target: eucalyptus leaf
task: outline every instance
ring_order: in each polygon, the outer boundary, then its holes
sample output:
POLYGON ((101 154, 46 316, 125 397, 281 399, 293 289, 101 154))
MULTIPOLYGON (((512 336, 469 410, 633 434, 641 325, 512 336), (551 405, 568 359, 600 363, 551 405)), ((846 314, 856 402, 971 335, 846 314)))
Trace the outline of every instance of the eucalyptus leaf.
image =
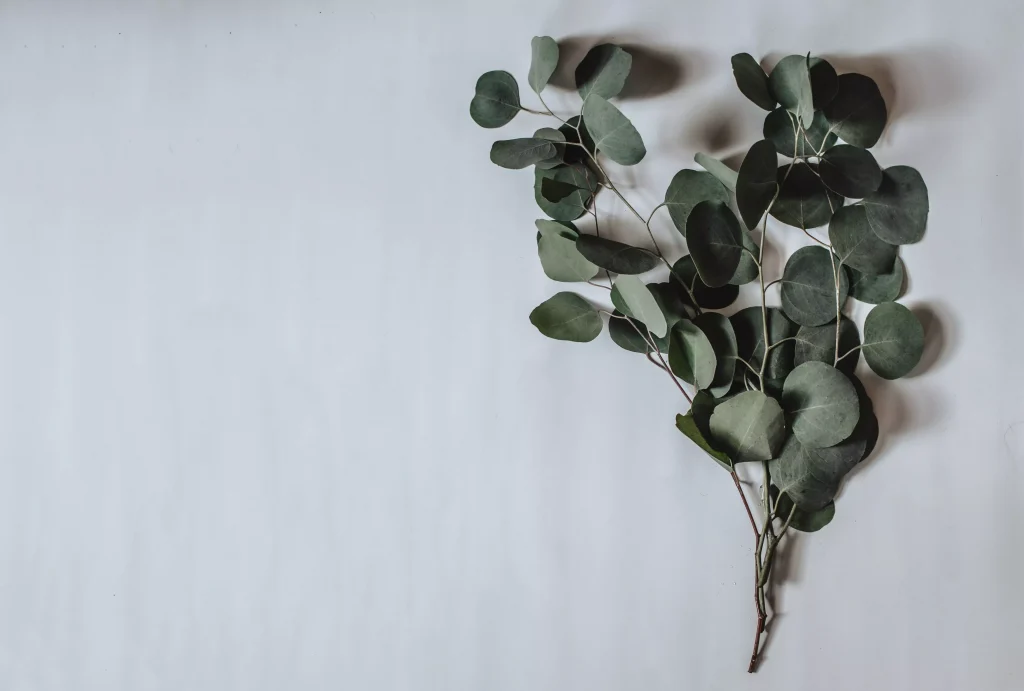
POLYGON ((613 161, 621 165, 634 165, 640 162, 646 154, 646 149, 639 133, 628 119, 613 105, 596 93, 590 96, 584 106, 584 117, 597 150, 603 153, 613 161))
POLYGON ((865 149, 870 148, 876 144, 886 124, 887 114, 886 106, 876 83, 867 76, 855 73, 851 73, 838 76, 836 95, 822 110, 832 129, 845 142, 865 149))
POLYGON ((697 425, 691 412, 686 415, 676 415, 676 425, 679 430, 712 458, 728 471, 732 472, 734 468, 732 462, 726 453, 716 450, 706 438, 697 425))
POLYGON ((776 105, 776 100, 771 90, 768 76, 757 61, 748 53, 741 53, 733 56, 731 62, 734 76, 741 93, 756 105, 765 110, 771 111, 776 105))
POLYGON ((797 132, 795 116, 781 106, 768 114, 765 119, 763 127, 763 137, 772 142, 778 153, 789 158, 800 157, 813 156, 833 146, 837 140, 837 136, 829 131, 828 123, 820 111, 816 111, 810 127, 803 130, 798 139, 793 141, 797 132))
POLYGON ((676 322, 672 328, 669 347, 669 365, 673 373, 687 383, 698 389, 708 389, 714 380, 717 363, 715 351, 707 335, 690 320, 684 319, 676 322))
POLYGON ((864 440, 865 448, 861 460, 867 458, 873 451, 877 442, 879 434, 879 425, 873 409, 873 403, 862 382, 855 376, 850 376, 851 382, 857 391, 860 407, 860 415, 858 423, 850 440, 864 440))
POLYGON ((868 223, 877 237, 890 244, 906 244, 918 242, 924 236, 929 208, 929 203, 926 185, 916 169, 906 166, 893 166, 884 171, 879 188, 873 193, 864 198, 861 204, 866 210, 868 223))
POLYGON ((566 164, 589 163, 590 156, 597 155, 593 140, 585 123, 580 116, 574 116, 566 121, 566 123, 560 126, 558 131, 562 133, 567 144, 564 153, 564 160, 566 164))
POLYGON ((737 205, 746 227, 750 229, 755 228, 774 198, 777 188, 777 155, 774 145, 766 140, 759 140, 749 149, 741 165, 736 182, 736 193, 737 205))
POLYGON ((897 258, 891 272, 880 274, 872 274, 864 273, 852 268, 848 269, 850 280, 850 296, 862 302, 873 304, 895 301, 901 295, 905 276, 903 260, 897 258))
POLYGON ((686 255, 673 264, 670 280, 672 284, 679 286, 685 299, 690 303, 694 303, 703 309, 721 309, 729 306, 735 301, 739 293, 739 287, 733 284, 729 284, 713 288, 703 282, 697 272, 692 256, 686 255))
POLYGON ((702 281, 710 287, 719 287, 728 283, 739 267, 741 255, 744 250, 740 225, 728 205, 720 202, 703 201, 695 205, 688 216, 685 235, 692 258, 702 281))
POLYGON ((599 268, 581 255, 576 246, 579 233, 573 228, 568 228, 557 222, 538 219, 535 223, 539 231, 538 252, 544 273, 553 280, 563 282, 587 282, 597 275, 599 268))
POLYGON ((818 326, 835 320, 840 308, 846 301, 849 285, 845 271, 832 256, 828 249, 818 246, 806 246, 796 251, 787 262, 781 281, 781 295, 782 309, 791 320, 803 326, 818 326))
POLYGON ((686 221, 693 207, 703 201, 719 202, 727 205, 732 200, 729 191, 721 182, 708 172, 692 170, 681 170, 672 179, 666 191, 664 202, 675 226, 679 232, 685 235, 686 221))
POLYGON ((770 76, 770 85, 772 93, 781 105, 797 115, 801 123, 806 127, 811 127, 814 109, 809 60, 806 56, 790 55, 782 59, 773 69, 770 76))
POLYGON ((822 226, 829 222, 835 210, 840 208, 843 203, 842 197, 828 191, 816 173, 817 166, 801 162, 792 166, 786 165, 777 169, 780 188, 779 194, 770 211, 771 215, 784 224, 806 229, 822 226))
POLYGON ((504 71, 491 71, 482 75, 477 81, 475 93, 470 105, 470 115, 477 124, 486 128, 498 128, 510 122, 521 110, 518 84, 512 75, 504 71))
POLYGON ((818 170, 822 180, 827 187, 842 196, 853 198, 862 198, 876 191, 882 182, 882 172, 873 156, 867 150, 847 144, 832 147, 819 161, 818 170))
POLYGON ((620 312, 644 324, 653 335, 660 337, 665 337, 667 333, 667 324, 665 316, 651 291, 640 279, 632 275, 620 275, 615 280, 612 287, 611 298, 613 303, 620 312))
POLYGON ((608 99, 618 95, 624 87, 632 65, 632 56, 621 48, 612 44, 601 44, 591 49, 575 69, 575 78, 578 91, 581 98, 588 102, 590 96, 595 95, 608 99))
POLYGON ((808 361, 794 368, 785 380, 782 396, 782 402, 794 434, 803 446, 815 448, 831 447, 850 437, 858 421, 860 408, 856 390, 846 375, 829 364, 816 361, 808 361))
POLYGON ((790 516, 790 512, 793 511, 789 524, 790 528, 803 532, 816 532, 831 522, 835 513, 835 501, 830 501, 822 508, 812 511, 806 511, 795 506, 787 494, 781 493, 778 498, 776 508, 777 514, 785 519, 790 516))
POLYGON ((738 173, 723 162, 706 154, 698 152, 694 157, 695 162, 716 178, 720 182, 730 191, 735 191, 737 181, 738 173))
POLYGON ((534 132, 534 138, 545 139, 553 142, 556 150, 555 156, 535 164, 537 168, 551 169, 562 165, 565 161, 565 136, 560 130, 551 128, 540 128, 534 132))
POLYGON ((597 189, 595 174, 582 164, 564 166, 548 170, 535 169, 535 200, 539 207, 554 220, 563 221, 573 221, 586 213, 594 196, 590 190, 597 189), (544 197, 544 180, 550 180, 578 187, 577 191, 557 202, 551 202, 544 197))
POLYGON ((550 140, 538 138, 521 138, 517 139, 498 141, 491 146, 490 159, 496 165, 509 169, 522 169, 555 156, 557 152, 554 145, 550 140))
MULTIPOLYGON (((773 307, 768 308, 763 320, 760 306, 752 306, 739 311, 730 318, 736 336, 739 356, 751 364, 754 368, 759 369, 765 352, 764 341, 764 326, 763 321, 767 321, 769 338, 772 346, 765 369, 766 377, 772 379, 784 379, 793 368, 794 349, 792 340, 787 340, 796 333, 797 328, 780 309, 773 307)), ((738 376, 748 371, 745 365, 738 364, 736 370, 738 376)))
POLYGON ((736 463, 769 460, 780 450, 785 439, 785 421, 782 409, 777 401, 758 391, 746 391, 716 406, 710 420, 712 443, 723 451, 736 463))
POLYGON ((616 310, 608 323, 609 334, 613 341, 622 348, 628 351, 643 354, 653 351, 642 333, 644 326, 634 322, 620 312, 616 310))
POLYGON ((737 362, 736 358, 738 351, 735 333, 730 320, 724 315, 713 312, 705 312, 693 318, 693 323, 707 336, 717 360, 717 364, 712 382, 708 388, 709 393, 716 398, 720 397, 728 393, 732 386, 737 362))
POLYGON ((707 390, 699 390, 694 393, 690 410, 690 414, 701 433, 706 439, 711 440, 710 424, 710 420, 715 408, 721 401, 716 400, 707 390))
POLYGON ((832 323, 819 326, 801 326, 795 335, 794 364, 798 366, 806 362, 815 361, 833 365, 845 374, 852 375, 859 360, 860 336, 856 325, 850 320, 844 317, 839 326, 839 356, 847 355, 837 364, 835 363, 836 353, 836 325, 832 323))
MULTIPOLYGON (((541 180, 540 192, 543 198, 552 203, 556 204, 576 193, 581 191, 580 187, 574 184, 550 178, 545 178, 541 180)), ((589 190, 581 190, 588 194, 589 190)))
MULTIPOLYGON (((666 281, 665 282, 649 283, 647 287, 651 290, 666 319, 667 324, 669 328, 681 319, 690 317, 687 308, 689 302, 685 293, 677 283, 666 281)), ((666 346, 665 351, 667 351, 667 341, 666 346)))
POLYGON ((901 304, 893 302, 887 302, 878 305, 872 309, 865 320, 862 350, 866 362, 876 374, 885 379, 897 379, 911 372, 921 359, 924 347, 924 330, 919 320, 911 311, 901 304))
POLYGON ((554 339, 577 342, 588 342, 593 340, 600 334, 602 327, 602 320, 597 310, 581 296, 570 292, 560 292, 537 307, 530 313, 530 321, 542 334, 554 339))
POLYGON ((609 239, 591 235, 583 234, 577 241, 577 247, 583 256, 598 266, 618 274, 634 275, 644 273, 651 270, 657 266, 659 262, 658 256, 649 250, 632 246, 609 239))
POLYGON ((533 91, 539 94, 549 82, 557 67, 559 58, 559 46, 553 38, 546 36, 533 37, 531 42, 532 58, 528 76, 528 81, 533 91))
POLYGON ((865 208, 859 204, 838 209, 833 216, 829 225, 829 236, 833 249, 843 264, 866 273, 884 274, 892 272, 898 253, 898 248, 879 239, 872 231, 869 225, 865 208))
POLYGON ((865 443, 860 439, 854 439, 826 448, 815 448, 803 445, 795 435, 791 435, 787 440, 778 457, 769 464, 772 479, 778 489, 790 498, 800 510, 814 512, 826 507, 835 497, 842 479, 863 458, 865 443))
POLYGON ((745 285, 756 279, 759 274, 758 264, 755 257, 759 250, 758 246, 755 244, 747 230, 741 228, 740 231, 742 245, 746 251, 742 252, 739 263, 731 278, 729 279, 729 283, 738 286, 745 285))

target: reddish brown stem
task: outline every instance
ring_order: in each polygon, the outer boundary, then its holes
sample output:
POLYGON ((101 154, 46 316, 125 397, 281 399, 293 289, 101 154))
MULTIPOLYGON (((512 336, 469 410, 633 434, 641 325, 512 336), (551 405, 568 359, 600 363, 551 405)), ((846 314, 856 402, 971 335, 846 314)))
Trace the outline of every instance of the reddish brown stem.
POLYGON ((757 526, 750 507, 737 474, 734 469, 731 474, 738 492, 740 495, 747 513, 750 523, 755 535, 755 539, 759 540, 760 536, 757 526))

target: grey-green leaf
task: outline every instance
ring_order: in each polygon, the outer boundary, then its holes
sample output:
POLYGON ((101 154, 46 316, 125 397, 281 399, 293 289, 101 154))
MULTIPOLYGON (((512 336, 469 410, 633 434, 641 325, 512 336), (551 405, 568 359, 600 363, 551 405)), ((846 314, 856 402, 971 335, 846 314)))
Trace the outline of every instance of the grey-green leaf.
POLYGON ((578 342, 588 342, 593 340, 600 334, 602 327, 602 320, 597 310, 581 296, 570 292, 560 292, 555 295, 534 309, 530 315, 530 321, 541 333, 553 339, 578 342))
POLYGON ((736 83, 741 93, 756 105, 765 110, 772 110, 776 104, 776 100, 771 91, 768 77, 757 61, 750 54, 744 53, 733 55, 731 62, 736 83))
POLYGON ((579 236, 578 232, 559 223, 547 220, 537 220, 535 223, 539 231, 538 252, 544 273, 553 280, 563 282, 587 282, 597 275, 599 268, 584 257, 575 246, 579 236))
POLYGON ((541 181, 540 191, 543 198, 552 203, 558 203, 582 189, 574 184, 550 178, 543 178, 541 181))
POLYGON ((798 366, 806 362, 816 361, 835 366, 845 374, 852 375, 859 360, 860 353, 857 349, 860 344, 860 336, 856 325, 850 320, 844 317, 839 325, 839 356, 846 356, 836 365, 836 327, 834 323, 811 327, 803 326, 796 332, 794 351, 794 364, 798 366))
MULTIPOLYGON (((766 379, 784 379, 793 368, 793 341, 784 339, 794 336, 797 326, 791 322, 780 309, 772 307, 768 309, 766 317, 770 341, 773 345, 765 370, 766 379)), ((739 311, 730 318, 736 335, 739 356, 759 370, 765 352, 764 339, 764 327, 760 306, 752 306, 739 311)), ((738 375, 749 371, 745 365, 738 364, 736 371, 738 375)))
POLYGON ((870 148, 876 144, 886 124, 887 112, 885 103, 875 82, 865 75, 851 73, 838 76, 836 95, 822 110, 831 127, 844 142, 863 148, 870 148))
MULTIPOLYGON (((834 501, 829 501, 824 507, 813 511, 806 511, 798 507, 794 510, 789 524, 791 529, 803 532, 816 532, 831 522, 835 513, 835 506, 834 501)), ((788 494, 780 493, 776 508, 777 514, 785 519, 790 516, 790 512, 794 506, 788 494)))
POLYGON ((802 162, 795 165, 790 169, 788 165, 778 168, 778 178, 781 186, 778 197, 770 210, 771 215, 784 224, 806 229, 822 226, 829 222, 835 210, 840 208, 843 203, 842 197, 828 190, 815 172, 816 166, 802 162))
POLYGON ((714 380, 717 362, 714 349, 706 334, 690 320, 682 319, 675 323, 670 334, 669 363, 671 370, 680 378, 699 389, 708 389, 714 380))
POLYGON ((489 159, 498 166, 509 169, 522 169, 555 156, 557 151, 553 142, 549 140, 540 138, 519 138, 519 139, 496 141, 492 146, 489 159))
POLYGON ((828 448, 815 448, 803 445, 795 435, 791 435, 787 440, 778 457, 769 464, 772 479, 777 488, 790 498, 800 510, 812 512, 825 508, 833 499, 842 479, 864 456, 865 441, 857 437, 828 448))
POLYGON ((878 190, 864 198, 861 203, 867 211, 867 220, 873 232, 882 240, 891 244, 905 244, 918 242, 924 236, 929 208, 927 188, 920 174, 916 169, 906 166, 895 166, 884 170, 878 190))
POLYGON ((721 309, 729 306, 735 301, 739 293, 739 287, 731 283, 719 287, 711 288, 703 282, 697 272, 692 256, 686 254, 673 265, 671 275, 670 282, 678 287, 689 304, 694 303, 704 309, 721 309))
POLYGON ((868 222, 866 209, 860 205, 851 205, 839 209, 833 216, 829 225, 829 237, 835 252, 843 264, 866 273, 883 274, 891 272, 898 254, 898 247, 884 242, 872 231, 868 222))
POLYGON ((712 382, 709 386, 709 393, 716 398, 720 397, 728 393, 732 386, 737 362, 735 358, 738 353, 736 337, 730 320, 724 315, 713 312, 705 312, 693 318, 693 323, 706 335, 716 356, 717 364, 712 382))
POLYGON ((801 123, 806 127, 811 127, 814 109, 809 60, 806 56, 790 55, 782 59, 772 70, 769 81, 771 90, 775 97, 781 105, 797 115, 801 123))
POLYGON ((865 319, 863 344, 862 349, 865 360, 874 372, 883 378, 891 380, 899 378, 911 372, 921 359, 924 347, 924 330, 918 318, 908 309, 899 303, 887 302, 875 306, 865 319))
POLYGON ((643 325, 634 322, 616 309, 608 323, 609 334, 614 342, 622 348, 628 351, 643 354, 653 352, 642 333, 644 329, 643 325))
POLYGON ((785 439, 785 421, 782 409, 777 401, 758 391, 746 391, 716 406, 710 421, 712 440, 716 447, 722 449, 735 463, 770 460, 778 452, 785 439))
POLYGON ((645 146, 639 133, 628 119, 613 105, 600 95, 591 94, 584 106, 584 117, 589 131, 594 140, 595 148, 620 165, 635 165, 643 159, 646 153, 645 146))
POLYGON ((703 201, 694 206, 688 217, 685 234, 689 250, 701 279, 709 287, 719 287, 728 283, 737 270, 743 250, 743 240, 739 224, 734 214, 727 204, 719 202, 703 201))
POLYGON ((549 169, 556 168, 564 163, 566 138, 563 132, 557 129, 551 128, 540 128, 534 132, 534 138, 546 139, 553 142, 556 150, 555 156, 535 164, 538 168, 549 169))
POLYGON ((612 44, 601 44, 591 49, 575 69, 575 79, 580 97, 587 101, 591 95, 597 95, 607 99, 618 95, 624 87, 632 65, 632 57, 628 52, 612 44))
POLYGON ((897 258, 891 272, 880 274, 872 274, 864 273, 852 268, 848 268, 850 279, 850 296, 862 302, 873 304, 895 301, 901 294, 904 281, 904 265, 902 260, 897 258))
POLYGON ((540 93, 546 86, 557 67, 559 56, 559 46, 555 40, 547 36, 533 37, 531 42, 532 58, 528 76, 528 81, 533 91, 540 93))
POLYGON ((739 286, 746 285, 757 278, 759 272, 756 257, 759 249, 752 239, 749 231, 741 227, 740 232, 742 245, 747 250, 742 252, 738 266, 728 283, 739 286))
POLYGON ((794 433, 802 445, 817 448, 834 446, 850 436, 857 424, 860 408, 856 390, 846 375, 829 364, 816 361, 809 361, 795 367, 786 378, 783 389, 782 402, 794 433))
POLYGON ((676 415, 676 425, 679 430, 718 463, 729 472, 733 472, 733 465, 727 454, 720 451, 716 450, 706 438, 698 426, 692 412, 685 415, 676 415))
POLYGON ((656 267, 659 261, 658 257, 651 251, 593 235, 581 235, 577 241, 577 246, 583 256, 600 267, 618 274, 625 274, 632 275, 645 273, 656 267))
POLYGON ((790 158, 812 156, 833 146, 837 140, 837 136, 829 131, 828 123, 820 111, 816 111, 810 127, 803 130, 798 140, 794 141, 795 131, 795 116, 785 109, 780 107, 768 114, 765 119, 763 127, 764 138, 771 141, 779 153, 790 158))
POLYGON ((612 287, 611 298, 617 309, 627 316, 631 317, 644 324, 652 334, 658 337, 665 337, 667 333, 667 324, 665 316, 649 288, 638 277, 631 275, 621 275, 616 278, 612 287))
POLYGON ((470 104, 470 113, 473 120, 483 128, 497 128, 506 124, 516 116, 520 109, 519 89, 515 78, 506 71, 491 71, 482 75, 477 81, 475 95, 470 104))
POLYGON ((547 170, 535 168, 535 200, 539 207, 550 217, 559 221, 573 221, 585 213, 593 198, 592 190, 597 188, 596 176, 582 164, 570 165, 547 170), (578 187, 577 191, 557 202, 552 202, 544 197, 544 180, 552 180, 578 187))
POLYGON ((666 191, 664 203, 678 231, 685 235, 686 221, 693 207, 703 201, 719 202, 727 205, 731 199, 728 189, 716 178, 708 172, 692 170, 681 170, 672 179, 666 191))
POLYGON ((805 246, 792 254, 785 267, 781 281, 781 297, 782 309, 791 320, 803 326, 818 326, 834 320, 847 298, 849 284, 845 271, 833 258, 829 250, 819 246, 805 246))
POLYGON ((847 144, 832 147, 824 154, 819 163, 818 170, 822 180, 828 188, 843 196, 853 198, 862 198, 877 190, 882 181, 882 172, 872 154, 866 150, 847 144))
POLYGON ((750 229, 755 228, 772 201, 777 189, 777 155, 774 145, 766 140, 760 140, 751 146, 742 163, 736 181, 736 193, 737 205, 745 225, 750 229))
POLYGON ((735 191, 736 187, 738 173, 721 161, 706 154, 698 152, 694 157, 695 162, 697 163, 726 187, 729 191, 735 191))

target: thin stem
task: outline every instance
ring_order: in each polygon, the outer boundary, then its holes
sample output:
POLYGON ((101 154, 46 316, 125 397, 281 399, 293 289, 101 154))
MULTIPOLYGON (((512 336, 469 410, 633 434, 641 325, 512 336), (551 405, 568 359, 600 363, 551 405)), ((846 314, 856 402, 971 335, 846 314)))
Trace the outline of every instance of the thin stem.
POLYGON ((830 251, 829 253, 832 264, 835 286, 836 322, 835 333, 834 367, 839 363, 839 354, 840 332, 842 316, 841 312, 840 287, 840 277, 839 272, 842 267, 836 264, 835 254, 830 251))
POLYGON ((788 341, 795 341, 798 339, 795 337, 786 337, 777 342, 774 343, 766 349, 766 355, 771 352, 771 350, 780 345, 788 341))
POLYGON ((836 366, 845 358, 858 350, 862 349, 864 345, 859 345, 849 349, 846 353, 839 357, 834 361, 836 366))
POLYGON ((664 366, 652 357, 649 350, 646 354, 647 359, 656 366, 661 369, 665 369, 664 366))
POLYGON ((814 236, 805 228, 801 227, 801 229, 804 233, 808 237, 815 242, 827 248, 831 249, 831 245, 819 239, 814 236))
MULTIPOLYGON (((796 508, 795 503, 791 508, 789 514, 778 535, 774 540, 770 541, 765 558, 765 563, 769 565, 774 557, 775 549, 782 539, 788 529, 795 514, 796 508)), ((762 587, 767 583, 768 569, 763 567, 761 575, 761 580, 758 585, 762 587)))
POLYGON ((665 370, 677 387, 687 400, 692 404, 692 399, 686 391, 676 376, 671 370, 665 361, 660 350, 652 337, 642 331, 632 319, 627 319, 648 346, 656 353, 662 369, 665 370))
POLYGON ((568 122, 557 115, 553 112, 551 108, 547 105, 540 93, 537 93, 538 97, 540 101, 547 111, 546 115, 547 114, 555 118, 564 124, 568 125, 568 122))
POLYGON ((764 288, 765 291, 773 285, 782 282, 782 278, 771 281, 764 288))
POLYGON ((760 535, 750 507, 735 469, 734 468, 731 474, 738 492, 740 495, 743 503, 756 539, 760 539, 760 535))
POLYGON ((736 360, 746 366, 755 376, 759 376, 758 370, 746 360, 744 358, 737 356, 733 356, 735 360, 736 360))
POLYGON ((606 286, 593 281, 594 280, 589 280, 586 282, 590 285, 608 290, 609 290, 610 292, 611 288, 610 286, 606 286))
POLYGON ((519 105, 519 110, 530 113, 536 115, 548 115, 556 117, 550 110, 546 112, 542 111, 534 110, 524 106, 519 105))

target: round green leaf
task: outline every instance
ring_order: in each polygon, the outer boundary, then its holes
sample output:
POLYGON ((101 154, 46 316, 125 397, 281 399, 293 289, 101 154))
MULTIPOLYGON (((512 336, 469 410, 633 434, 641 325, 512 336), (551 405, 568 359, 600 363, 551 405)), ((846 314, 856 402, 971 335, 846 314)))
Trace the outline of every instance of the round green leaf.
POLYGON ((779 403, 759 391, 746 391, 716 406, 710 420, 710 428, 713 444, 727 454, 735 463, 770 460, 785 441, 785 419, 779 403))
POLYGON ((549 170, 535 169, 535 201, 545 214, 558 221, 573 221, 585 213, 593 198, 592 190, 597 188, 596 175, 582 164, 564 166, 549 170), (550 201, 543 196, 544 180, 552 180, 577 187, 577 191, 570 194, 557 203, 550 201))
POLYGON ((575 69, 575 79, 580 97, 587 101, 591 95, 597 95, 607 99, 616 96, 623 88, 631 68, 632 58, 630 54, 621 48, 612 44, 601 44, 591 49, 575 69))
POLYGON ((864 273, 852 268, 848 269, 850 277, 850 296, 862 302, 873 304, 895 301, 901 295, 904 279, 904 265, 902 260, 897 258, 891 272, 880 274, 872 274, 864 273))
POLYGON ((609 334, 614 342, 622 348, 628 351, 643 354, 653 352, 642 334, 645 326, 633 322, 620 312, 616 310, 608 325, 609 334))
POLYGON ((777 174, 781 186, 778 197, 770 210, 771 215, 784 224, 807 229, 822 226, 828 223, 834 211, 843 205, 842 197, 828 191, 816 173, 816 166, 801 162, 796 164, 790 171, 788 165, 780 167, 777 174))
POLYGON ((785 109, 780 107, 768 114, 765 119, 763 129, 764 138, 772 142, 779 154, 792 158, 795 152, 797 157, 803 157, 817 155, 819 151, 833 146, 837 140, 837 136, 829 131, 828 124, 820 110, 815 113, 811 126, 803 131, 798 140, 794 143, 795 127, 795 116, 785 109))
POLYGON ((600 95, 591 94, 584 105, 584 117, 589 131, 594 140, 595 148, 620 165, 635 165, 643 159, 646 153, 645 146, 639 133, 628 119, 613 105, 600 95))
POLYGON ((692 411, 686 415, 677 415, 676 420, 676 425, 679 430, 729 472, 733 472, 733 465, 727 454, 715 449, 705 436, 697 424, 692 411))
POLYGON ((865 360, 874 372, 883 378, 891 380, 899 378, 911 372, 921 359, 924 347, 924 332, 921 323, 911 311, 899 303, 889 302, 880 304, 873 308, 866 318, 864 328, 864 341, 862 349, 865 360))
POLYGON ((867 150, 850 145, 839 145, 828 150, 820 160, 818 170, 822 180, 828 188, 840 195, 852 198, 862 198, 877 190, 882 181, 882 172, 874 158, 867 150))
POLYGON ((829 364, 816 361, 809 361, 795 367, 785 380, 782 397, 782 403, 789 417, 792 430, 804 447, 821 448, 833 446, 851 436, 859 418, 859 403, 856 390, 846 375, 829 364))
MULTIPOLYGON (((789 320, 780 309, 772 307, 767 310, 766 317, 770 341, 774 344, 779 344, 772 347, 765 370, 766 379, 784 379, 793 368, 794 349, 792 340, 784 340, 793 336, 797 330, 796 325, 789 320)), ((752 306, 739 311, 730 318, 736 337, 739 356, 751 364, 754 368, 759 369, 765 353, 763 320, 760 306, 752 306)), ((737 364, 736 372, 738 376, 748 371, 745 365, 737 364)))
POLYGON ((632 275, 621 275, 616 278, 612 287, 611 296, 612 302, 619 311, 645 325, 653 335, 660 337, 665 337, 667 333, 667 324, 665 316, 651 291, 640 279, 632 275))
POLYGON ((712 382, 709 386, 709 393, 716 398, 720 397, 728 393, 732 386, 737 362, 735 358, 738 353, 735 333, 729 319, 724 315, 713 312, 705 312, 693 318, 693 323, 706 335, 712 347, 717 359, 717 365, 712 382))
POLYGON ((927 188, 920 174, 916 169, 906 166, 894 166, 885 170, 882 176, 880 187, 861 202, 867 212, 867 220, 872 230, 879 239, 891 244, 905 244, 917 242, 922 238, 925 230, 929 208, 927 188))
POLYGON ((703 171, 689 170, 681 170, 672 178, 665 195, 665 203, 674 224, 679 232, 685 235, 686 221, 692 208, 702 201, 709 201, 727 204, 731 201, 731 196, 725 186, 711 174, 703 171))
MULTIPOLYGON (((819 326, 803 326, 797 331, 794 349, 794 364, 798 366, 806 362, 816 361, 834 365, 836 354, 836 325, 832 323, 819 326)), ((860 345, 860 336, 856 325, 850 320, 844 317, 840 323, 839 332, 839 356, 844 355, 860 345)), ((854 350, 841 361, 836 367, 845 374, 852 375, 859 360, 859 350, 854 350)))
POLYGON ((540 128, 534 132, 534 138, 542 139, 546 139, 553 142, 556 150, 555 156, 535 164, 537 168, 550 169, 558 167, 564 163, 565 153, 565 147, 564 143, 566 140, 565 136, 560 130, 551 128, 540 128))
POLYGON ((772 92, 780 104, 797 115, 806 128, 812 123, 814 109, 809 60, 806 56, 790 55, 782 59, 773 69, 770 76, 770 86, 772 92))
POLYGON ((829 225, 829 236, 833 249, 843 264, 866 273, 883 274, 892 272, 898 253, 898 248, 879 239, 870 229, 865 208, 859 204, 839 208, 833 216, 829 225))
POLYGON ((540 93, 546 86, 557 67, 559 56, 559 46, 555 40, 547 36, 533 37, 531 42, 532 58, 528 76, 528 82, 534 92, 540 93))
POLYGON ((739 287, 731 283, 720 287, 711 288, 701 280, 691 255, 686 255, 677 261, 672 268, 670 282, 680 288, 684 297, 688 303, 694 303, 703 309, 721 309, 729 306, 735 301, 739 293, 739 287))
POLYGON ((689 250, 701 279, 709 287, 719 287, 728 284, 738 268, 743 250, 743 240, 739 223, 728 205, 720 202, 703 201, 694 206, 688 217, 685 234, 689 250))
POLYGON ((750 54, 744 53, 733 55, 731 60, 734 76, 740 92, 756 105, 765 110, 772 110, 776 104, 776 100, 771 91, 768 77, 757 61, 750 54))
POLYGON ((570 292, 560 292, 555 295, 534 309, 530 315, 530 321, 542 334, 554 339, 578 342, 588 342, 594 340, 602 330, 602 320, 597 310, 581 296, 570 292))
POLYGON ((823 107, 823 112, 831 127, 844 142, 863 148, 870 148, 876 144, 885 126, 887 116, 886 105, 875 82, 867 76, 854 73, 838 76, 836 95, 828 104, 823 107))
POLYGON ((789 516, 792 509, 793 512, 789 528, 803 532, 816 532, 831 522, 835 513, 835 506, 834 501, 829 501, 823 508, 813 511, 806 511, 794 506, 788 495, 781 492, 778 497, 776 512, 784 518, 789 516))
POLYGON ((718 180, 729 190, 735 191, 737 182, 738 173, 721 161, 706 154, 698 152, 694 157, 695 162, 697 163, 718 180))
POLYGON ((506 124, 516 116, 520 109, 519 89, 515 78, 506 71, 491 71, 482 75, 477 81, 475 95, 470 104, 470 115, 477 124, 486 128, 497 128, 506 124))
POLYGON ((746 227, 751 229, 755 228, 772 201, 777 189, 777 155, 774 145, 765 139, 752 144, 742 163, 736 179, 736 191, 737 205, 746 227))
POLYGON ((778 489, 786 495, 800 510, 814 512, 824 508, 833 500, 842 479, 863 457, 865 445, 863 440, 852 439, 828 448, 813 448, 801 443, 795 435, 791 435, 787 440, 778 457, 769 464, 772 479, 778 489))
POLYGON ((803 326, 818 326, 834 320, 837 315, 837 283, 834 269, 838 269, 838 306, 845 304, 849 286, 845 270, 835 262, 829 250, 819 246, 808 246, 799 249, 791 256, 785 267, 781 281, 781 297, 782 309, 791 320, 803 326))
POLYGON ((555 221, 537 220, 535 223, 539 231, 538 252, 544 273, 553 280, 563 282, 585 282, 593 279, 600 269, 580 254, 576 246, 576 242, 579 236, 578 232, 555 221))
POLYGON ((553 142, 549 140, 540 138, 520 138, 494 142, 490 154, 490 160, 498 166, 509 169, 522 169, 555 156, 557 151, 553 142))
POLYGON ((577 247, 583 256, 598 266, 618 274, 632 275, 645 273, 656 267, 659 261, 659 257, 649 250, 632 246, 612 240, 594 235, 581 235, 577 241, 577 247))
POLYGON ((676 322, 672 328, 669 346, 669 366, 675 375, 698 389, 707 389, 714 380, 717 363, 715 352, 707 335, 690 320, 683 319, 676 322))

